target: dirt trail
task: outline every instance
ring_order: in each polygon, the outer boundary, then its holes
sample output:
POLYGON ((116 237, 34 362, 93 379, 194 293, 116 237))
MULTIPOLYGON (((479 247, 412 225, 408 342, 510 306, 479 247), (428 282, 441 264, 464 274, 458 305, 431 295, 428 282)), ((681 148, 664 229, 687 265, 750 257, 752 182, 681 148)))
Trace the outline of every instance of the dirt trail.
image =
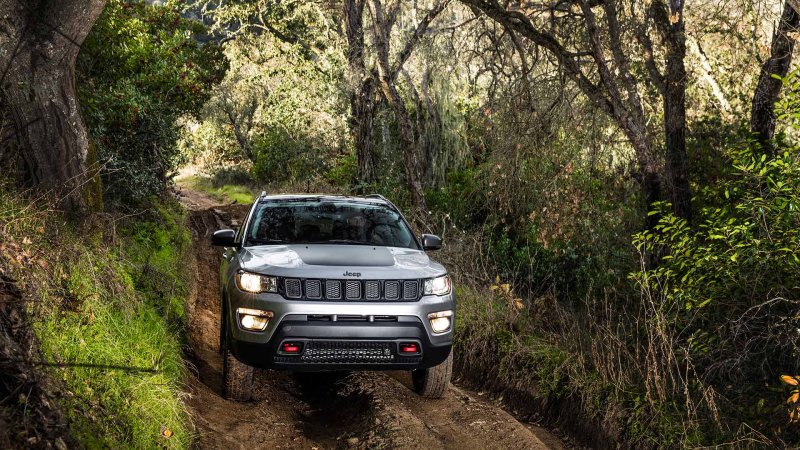
POLYGON ((256 370, 253 400, 247 403, 228 402, 220 397, 222 363, 218 350, 219 299, 217 271, 221 252, 209 245, 209 236, 215 230, 233 225, 245 215, 247 207, 240 205, 219 205, 212 199, 198 192, 182 190, 183 202, 190 212, 190 226, 193 233, 197 283, 188 305, 189 333, 195 376, 191 378, 189 403, 197 429, 200 448, 290 448, 294 449, 377 448, 425 449, 434 448, 483 449, 507 448, 520 449, 560 449, 565 447, 558 438, 540 428, 520 423, 504 410, 486 401, 473 392, 453 386, 442 400, 425 400, 412 393, 410 376, 403 372, 360 372, 349 374, 297 374, 268 370, 256 370))

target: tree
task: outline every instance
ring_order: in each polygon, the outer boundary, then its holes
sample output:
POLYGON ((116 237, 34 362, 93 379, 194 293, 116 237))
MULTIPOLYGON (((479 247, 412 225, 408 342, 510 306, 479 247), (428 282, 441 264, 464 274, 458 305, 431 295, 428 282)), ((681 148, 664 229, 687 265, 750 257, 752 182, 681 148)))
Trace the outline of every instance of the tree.
POLYGON ((396 87, 397 76, 432 21, 449 4, 448 0, 437 2, 418 23, 393 63, 390 63, 391 34, 401 7, 401 2, 394 3, 387 11, 380 0, 372 0, 370 6, 373 19, 373 26, 379 84, 382 96, 393 110, 399 133, 399 145, 403 154, 406 181, 414 206, 418 213, 424 213, 426 209, 422 180, 419 142, 408 110, 396 87))
POLYGON ((781 89, 782 81, 774 76, 784 78, 788 73, 792 58, 796 36, 791 36, 799 31, 800 23, 800 15, 795 8, 797 1, 785 1, 782 14, 773 34, 770 56, 764 63, 761 69, 757 86, 753 96, 750 122, 752 131, 761 145, 764 152, 768 154, 774 154, 774 146, 770 143, 774 135, 776 118, 775 109, 775 104, 781 89))
POLYGON ((42 191, 58 192, 61 208, 76 211, 87 209, 91 202, 87 187, 93 179, 86 164, 90 149, 90 142, 77 97, 75 78, 75 63, 82 44, 104 7, 105 0, 34 0, 30 1, 0 0, 0 69, 0 89, 13 118, 21 156, 28 182, 42 191))
POLYGON ((376 164, 372 133, 375 113, 379 100, 376 96, 376 82, 377 74, 374 69, 367 70, 365 56, 364 30, 363 19, 366 0, 344 0, 343 4, 347 41, 348 81, 351 108, 350 127, 356 153, 357 167, 356 179, 360 183, 369 183, 375 180, 374 168, 376 164))
POLYGON ((83 114, 98 160, 102 162, 103 198, 112 209, 146 206, 152 196, 162 193, 182 159, 177 143, 182 127, 181 123, 195 117, 225 72, 227 65, 219 47, 211 43, 199 44, 194 37, 202 36, 206 29, 199 22, 183 19, 177 3, 153 4, 141 1, 108 0, 102 14, 83 43, 76 66, 78 90, 83 114))
MULTIPOLYGON (((685 54, 685 33, 683 21, 683 2, 679 0, 657 0, 647 3, 631 2, 629 11, 620 11, 617 0, 579 0, 540 4, 529 4, 516 8, 509 8, 495 0, 461 0, 465 4, 495 20, 511 33, 521 36, 550 53, 566 75, 595 106, 613 118, 634 149, 638 166, 638 177, 647 205, 663 199, 662 183, 666 189, 675 214, 688 219, 691 215, 691 196, 688 183, 685 141, 685 100, 686 74, 683 61, 685 54), (661 98, 666 119, 660 137, 649 124, 656 118, 648 116, 640 93, 655 90, 661 98), (647 68, 644 74, 632 69, 631 60, 647 68), (666 61, 663 70, 656 61, 659 50, 666 61), (664 157, 660 156, 660 141, 665 148, 664 157), (645 57, 636 59, 639 52, 645 57)), ((655 223, 651 217, 650 226, 655 223)))

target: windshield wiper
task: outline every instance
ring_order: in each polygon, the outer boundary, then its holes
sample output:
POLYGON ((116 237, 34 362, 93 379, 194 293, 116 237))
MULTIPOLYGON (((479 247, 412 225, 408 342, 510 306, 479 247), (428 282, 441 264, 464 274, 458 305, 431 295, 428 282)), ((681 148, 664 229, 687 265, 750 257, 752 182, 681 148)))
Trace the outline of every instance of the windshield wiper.
POLYGON ((288 243, 284 240, 276 239, 249 239, 248 242, 253 244, 260 245, 280 244, 284 244, 288 243))
POLYGON ((361 245, 375 245, 374 243, 366 241, 355 240, 345 239, 328 239, 330 240, 317 241, 309 242, 315 244, 340 244, 361 245))

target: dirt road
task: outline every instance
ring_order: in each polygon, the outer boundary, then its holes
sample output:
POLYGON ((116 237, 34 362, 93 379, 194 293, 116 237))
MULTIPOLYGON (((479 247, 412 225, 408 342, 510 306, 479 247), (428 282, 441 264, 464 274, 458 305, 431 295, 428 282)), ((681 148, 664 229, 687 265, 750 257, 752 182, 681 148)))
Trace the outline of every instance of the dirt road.
POLYGON ((247 403, 228 402, 220 397, 222 363, 218 351, 219 300, 217 272, 221 252, 208 244, 210 234, 217 229, 233 225, 247 213, 242 205, 216 205, 214 201, 201 193, 183 190, 183 202, 190 211, 190 224, 193 235, 196 261, 196 291, 192 293, 188 307, 192 361, 195 373, 189 384, 189 403, 197 429, 199 445, 203 449, 230 448, 290 448, 294 449, 371 448, 429 449, 436 448, 481 449, 562 449, 561 440, 544 430, 518 422, 508 413, 468 390, 453 386, 442 400, 424 400, 413 393, 409 374, 402 372, 363 372, 346 375, 328 374, 296 374, 267 370, 256 370, 253 400, 247 403))

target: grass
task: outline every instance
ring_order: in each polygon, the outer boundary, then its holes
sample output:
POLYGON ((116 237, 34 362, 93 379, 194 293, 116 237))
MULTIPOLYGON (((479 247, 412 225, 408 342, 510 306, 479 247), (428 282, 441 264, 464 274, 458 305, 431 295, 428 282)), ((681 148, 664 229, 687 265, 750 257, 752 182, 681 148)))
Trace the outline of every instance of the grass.
POLYGON ((604 439, 590 431, 581 430, 576 423, 588 422, 599 417, 613 421, 619 418, 602 416, 617 408, 616 400, 610 395, 611 387, 598 378, 575 351, 562 343, 558 336, 542 326, 539 318, 546 314, 545 305, 517 298, 511 290, 503 290, 499 282, 492 289, 476 288, 465 283, 457 288, 458 310, 455 341, 456 371, 466 380, 479 386, 513 398, 521 392, 529 395, 531 399, 513 407, 529 414, 539 414, 553 426, 575 433, 583 433, 587 443, 597 439, 604 439), (554 407, 562 402, 573 403, 565 414, 554 414, 554 407), (594 401, 599 405, 595 408, 588 404, 594 401))
POLYGON ((62 410, 67 414, 72 435, 86 448, 190 448, 193 438, 192 427, 182 398, 185 369, 182 359, 184 304, 188 285, 184 257, 190 241, 179 206, 159 204, 152 210, 133 219, 96 217, 77 227, 57 214, 0 192, 0 230, 8 241, 20 244, 4 249, 9 260, 16 261, 15 273, 29 298, 31 316, 36 318, 32 325, 47 361, 56 365, 49 374, 63 383, 62 410))
POLYGON ((176 180, 179 184, 191 189, 207 193, 217 200, 224 203, 235 202, 241 204, 251 204, 257 195, 251 189, 245 186, 233 184, 223 184, 219 185, 215 184, 211 178, 198 175, 192 175, 176 180))

